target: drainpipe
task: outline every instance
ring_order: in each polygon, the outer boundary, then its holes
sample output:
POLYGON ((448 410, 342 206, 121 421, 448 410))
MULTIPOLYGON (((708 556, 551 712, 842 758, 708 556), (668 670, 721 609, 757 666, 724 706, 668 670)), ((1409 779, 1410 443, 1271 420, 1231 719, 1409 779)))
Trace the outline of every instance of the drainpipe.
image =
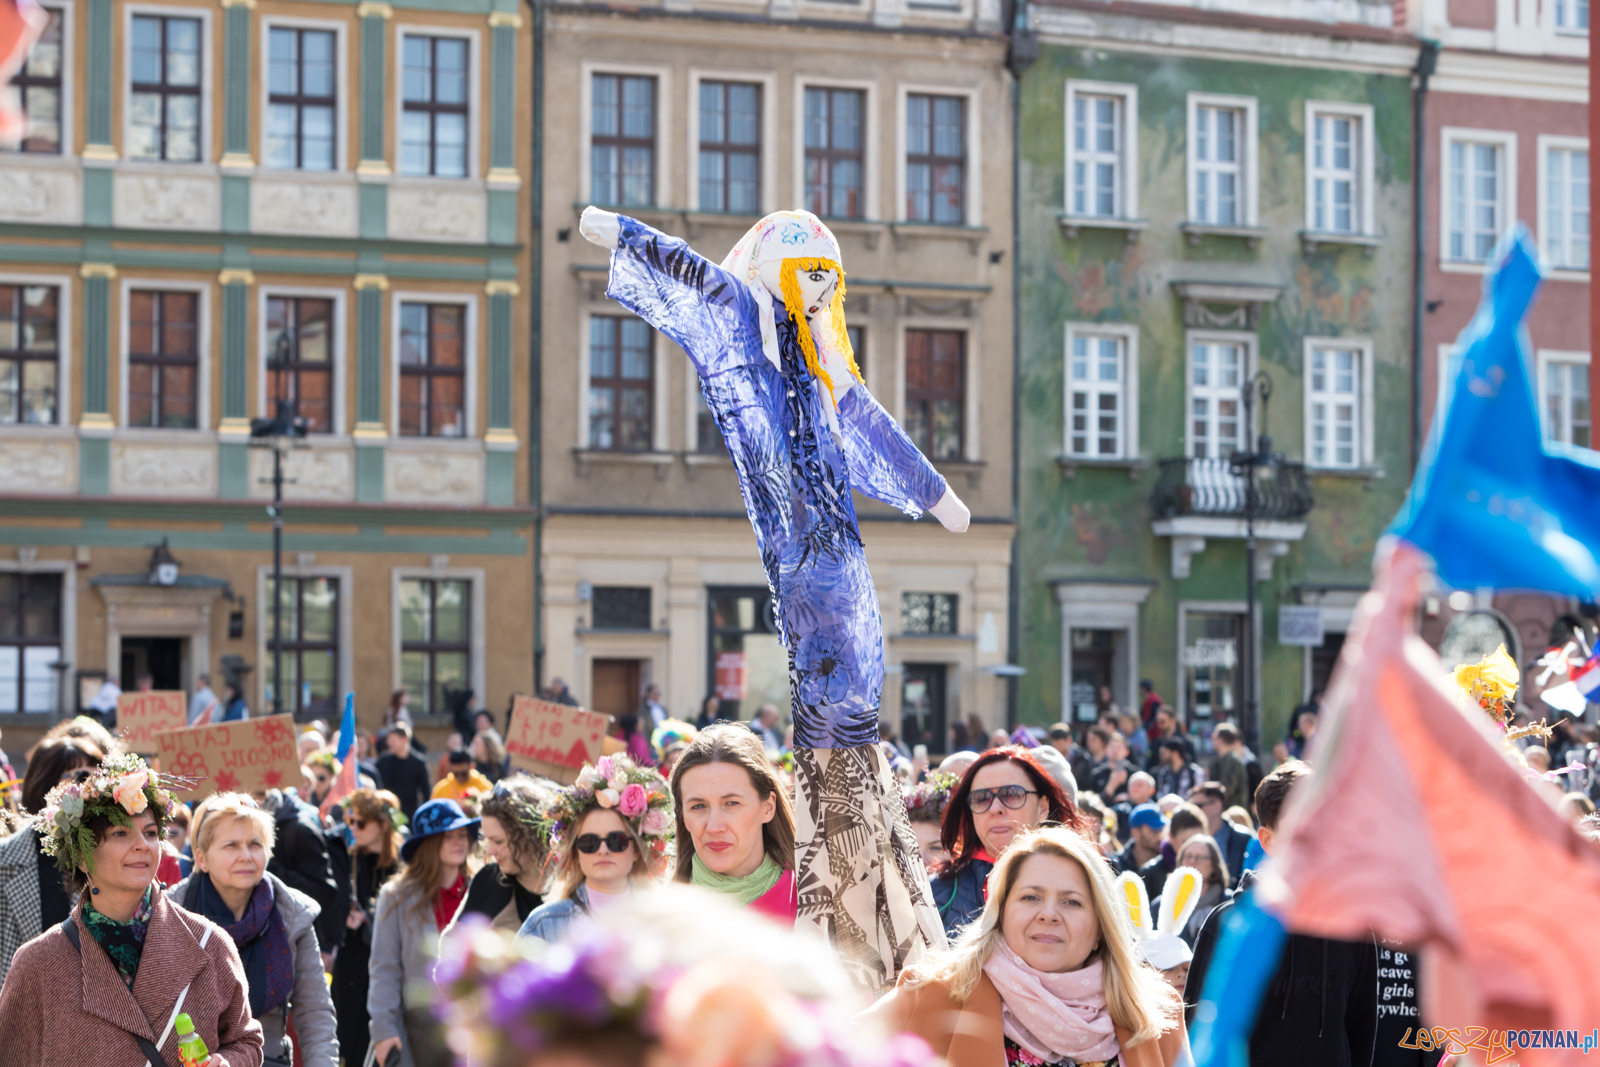
MULTIPOLYGON (((1020 520, 1021 366, 1023 347, 1021 292, 1021 134, 1021 77, 1038 57, 1038 33, 1032 28, 1028 0, 1016 0, 1006 64, 1012 76, 1012 215, 1011 224, 1013 360, 1011 370, 1011 520, 1013 528, 1008 579, 1008 620, 1007 663, 1015 667, 1019 664, 1021 575, 1018 557, 1020 520)), ((1018 674, 1007 673, 1007 729, 1013 732, 1018 724, 1018 674)))
POLYGON ((1416 80, 1413 102, 1414 165, 1413 169, 1414 217, 1413 252, 1413 336, 1412 344, 1410 465, 1413 473, 1418 466, 1423 437, 1422 415, 1423 405, 1424 332, 1426 309, 1426 159, 1427 133, 1425 122, 1428 82, 1436 67, 1440 43, 1431 39, 1422 39, 1414 72, 1416 80))
POLYGON ((542 507, 542 194, 545 84, 544 43, 545 33, 543 0, 528 0, 533 26, 533 111, 530 213, 530 235, 531 251, 529 272, 530 326, 530 380, 529 384, 530 424, 528 434, 529 480, 529 504, 534 509, 533 643, 534 689, 542 689, 544 641, 542 557, 543 512, 542 507))

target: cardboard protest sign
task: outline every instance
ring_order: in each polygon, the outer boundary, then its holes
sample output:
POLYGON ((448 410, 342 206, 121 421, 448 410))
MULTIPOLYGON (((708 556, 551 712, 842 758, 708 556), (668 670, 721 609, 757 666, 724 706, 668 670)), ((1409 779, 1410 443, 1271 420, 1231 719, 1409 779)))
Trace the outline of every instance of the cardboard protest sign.
POLYGON ((595 762, 602 753, 602 745, 609 719, 606 715, 525 696, 516 696, 514 703, 506 744, 513 766, 567 784, 575 780, 583 765, 595 762))
POLYGON ((157 734, 187 727, 187 700, 183 691, 150 691, 146 692, 124 692, 118 697, 116 714, 119 733, 128 750, 143 754, 155 753, 157 734))
POLYGON ((181 800, 197 799, 219 791, 247 792, 300 784, 300 762, 292 716, 287 714, 210 726, 193 727, 163 732, 158 737, 162 772, 202 779, 194 789, 175 793, 181 800))

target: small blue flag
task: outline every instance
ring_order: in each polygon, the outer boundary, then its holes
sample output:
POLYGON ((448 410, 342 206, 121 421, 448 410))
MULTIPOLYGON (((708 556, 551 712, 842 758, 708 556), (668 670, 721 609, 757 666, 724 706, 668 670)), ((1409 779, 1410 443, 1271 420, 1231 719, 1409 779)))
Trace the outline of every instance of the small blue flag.
POLYGON ((1435 416, 1408 498, 1389 530, 1431 555, 1441 579, 1451 587, 1538 590, 1594 600, 1600 597, 1600 457, 1592 450, 1545 442, 1529 371, 1529 350, 1523 323, 1542 278, 1531 236, 1520 223, 1498 246, 1477 315, 1460 337, 1452 362, 1453 386, 1435 416))
POLYGON ((340 729, 337 756, 341 763, 345 762, 354 745, 356 728, 353 704, 354 696, 353 691, 346 695, 342 720, 340 729))

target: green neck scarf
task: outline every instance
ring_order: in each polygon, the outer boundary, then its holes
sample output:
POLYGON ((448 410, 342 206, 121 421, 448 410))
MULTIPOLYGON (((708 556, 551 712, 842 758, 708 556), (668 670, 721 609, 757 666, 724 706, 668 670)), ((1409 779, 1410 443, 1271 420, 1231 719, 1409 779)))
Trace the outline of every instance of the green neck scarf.
POLYGON ((768 854, 763 855, 762 863, 749 875, 738 877, 720 874, 709 869, 697 854, 692 856, 692 870, 691 883, 732 897, 741 905, 749 905, 773 888, 784 874, 783 868, 768 854))

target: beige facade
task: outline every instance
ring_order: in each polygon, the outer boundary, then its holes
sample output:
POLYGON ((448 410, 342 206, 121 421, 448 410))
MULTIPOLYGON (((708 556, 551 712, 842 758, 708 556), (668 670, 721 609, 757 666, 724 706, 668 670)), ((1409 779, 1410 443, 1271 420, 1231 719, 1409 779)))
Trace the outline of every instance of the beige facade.
POLYGON ((577 234, 578 212, 597 202, 676 235, 718 263, 760 214, 805 206, 824 216, 841 242, 848 287, 846 317, 870 392, 909 429, 975 515, 969 533, 950 535, 928 516, 916 524, 859 495, 855 498, 884 617, 888 669, 882 711, 897 727, 907 678, 915 700, 942 686, 944 721, 976 713, 993 725, 1005 721, 1005 680, 991 669, 1006 663, 1011 517, 1011 87, 993 11, 962 6, 904 9, 890 1, 877 6, 842 4, 672 4, 625 13, 562 3, 547 9, 542 336, 543 678, 563 677, 582 700, 609 711, 632 711, 640 687, 654 680, 672 714, 692 719, 714 687, 713 664, 730 628, 745 630, 745 698, 724 705, 746 716, 764 698, 788 706, 775 636, 737 620, 737 600, 757 602, 766 584, 731 464, 712 424, 701 425, 698 381, 681 350, 652 332, 634 370, 648 360, 648 396, 627 428, 607 419, 605 369, 628 355, 616 318, 628 314, 605 297, 606 257, 577 234), (960 163, 960 191, 947 197, 939 219, 916 194, 927 150, 913 126, 934 107, 946 123, 942 163, 960 163), (824 204, 808 198, 807 168, 843 144, 845 194, 824 204), (716 179, 732 140, 747 157, 742 199, 716 179), (715 112, 730 99, 735 85, 754 118, 736 138, 715 112), (611 153, 631 149, 639 179, 610 184, 611 153), (817 115, 820 106, 858 118, 859 143, 817 115), (605 605, 608 589, 631 589, 632 616, 615 616, 605 605), (618 120, 610 112, 618 94, 639 110, 618 120), (917 608, 915 623, 901 622, 907 603, 917 608), (633 138, 615 148, 617 128, 633 138), (928 391, 937 362, 940 390, 928 391))

